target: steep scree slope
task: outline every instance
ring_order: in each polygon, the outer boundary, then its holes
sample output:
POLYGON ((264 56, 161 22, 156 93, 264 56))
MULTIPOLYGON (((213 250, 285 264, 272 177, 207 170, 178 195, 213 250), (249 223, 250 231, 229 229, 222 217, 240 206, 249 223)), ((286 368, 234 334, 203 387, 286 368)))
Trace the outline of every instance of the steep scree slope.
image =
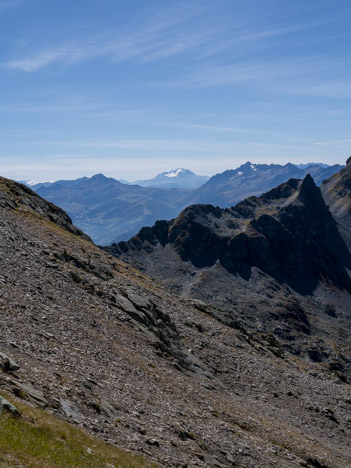
POLYGON ((166 467, 192 466, 207 467, 317 467, 347 467, 351 465, 350 439, 351 397, 350 386, 341 380, 337 372, 286 353, 272 335, 248 332, 229 315, 220 315, 215 307, 202 302, 181 298, 167 291, 164 287, 100 250, 73 228, 63 213, 13 182, 0 178, 0 262, 0 388, 20 398, 69 420, 107 441, 140 453, 166 467), (59 224, 50 220, 53 212, 60 215, 59 224))

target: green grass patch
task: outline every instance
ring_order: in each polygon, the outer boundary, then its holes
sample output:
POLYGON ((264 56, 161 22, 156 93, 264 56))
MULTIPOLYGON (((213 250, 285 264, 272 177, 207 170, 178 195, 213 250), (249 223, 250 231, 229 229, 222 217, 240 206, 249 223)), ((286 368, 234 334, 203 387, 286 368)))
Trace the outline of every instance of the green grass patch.
POLYGON ((75 467, 88 468, 110 468, 114 467, 137 468, 145 467, 156 468, 157 465, 149 462, 140 457, 130 453, 92 437, 80 429, 55 417, 44 410, 34 409, 16 401, 15 405, 22 413, 22 417, 15 417, 3 411, 0 415, 0 467, 49 468, 71 468, 75 467))

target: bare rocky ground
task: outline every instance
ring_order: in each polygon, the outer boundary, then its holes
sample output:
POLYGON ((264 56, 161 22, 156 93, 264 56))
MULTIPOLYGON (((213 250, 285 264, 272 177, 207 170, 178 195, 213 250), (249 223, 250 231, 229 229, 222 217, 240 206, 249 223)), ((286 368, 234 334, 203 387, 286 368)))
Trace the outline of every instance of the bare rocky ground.
POLYGON ((67 215, 19 185, 0 178, 0 351, 6 356, 1 358, 0 388, 72 421, 109 442, 140 453, 166 467, 321 467, 338 468, 351 466, 351 388, 338 374, 323 364, 311 362, 286 352, 274 338, 263 331, 249 332, 219 309, 203 302, 179 297, 160 284, 100 250, 71 225, 67 215), (20 366, 12 367, 6 355, 20 366))

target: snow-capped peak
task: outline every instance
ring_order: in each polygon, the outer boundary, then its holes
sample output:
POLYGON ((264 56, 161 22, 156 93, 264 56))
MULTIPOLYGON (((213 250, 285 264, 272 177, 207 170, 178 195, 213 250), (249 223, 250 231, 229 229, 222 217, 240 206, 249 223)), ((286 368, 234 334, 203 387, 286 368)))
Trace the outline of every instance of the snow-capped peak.
POLYGON ((41 182, 34 180, 27 180, 25 181, 27 185, 32 186, 37 184, 41 182))
POLYGON ((26 180, 22 181, 19 182, 26 184, 28 186, 34 186, 38 184, 45 183, 51 183, 55 182, 54 180, 46 181, 45 182, 33 180, 26 180))
POLYGON ((166 177, 170 177, 168 178, 176 177, 183 172, 185 172, 185 169, 181 168, 178 168, 178 169, 162 174, 166 177))

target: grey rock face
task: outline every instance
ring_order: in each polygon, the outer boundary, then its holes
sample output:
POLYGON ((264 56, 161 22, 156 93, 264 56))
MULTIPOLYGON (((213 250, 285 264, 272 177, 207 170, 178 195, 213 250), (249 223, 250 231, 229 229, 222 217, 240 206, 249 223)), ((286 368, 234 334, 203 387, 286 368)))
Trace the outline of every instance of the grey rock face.
POLYGON ((6 411, 15 416, 20 416, 20 411, 6 399, 0 396, 0 414, 2 411, 6 411))
POLYGON ((26 398, 33 401, 39 406, 43 407, 47 406, 48 402, 41 391, 34 388, 32 385, 28 384, 21 383, 17 383, 15 388, 14 391, 15 394, 23 398, 26 398))
POLYGON ((0 366, 5 372, 12 371, 16 371, 20 369, 20 366, 10 357, 5 354, 0 352, 0 366))
POLYGON ((73 402, 70 401, 66 399, 60 399, 60 404, 63 411, 66 416, 74 421, 74 422, 79 423, 82 421, 82 417, 79 411, 73 402))
POLYGON ((112 404, 105 400, 103 400, 100 403, 99 408, 99 412, 103 415, 110 418, 116 418, 118 413, 116 409, 112 406, 112 404))

